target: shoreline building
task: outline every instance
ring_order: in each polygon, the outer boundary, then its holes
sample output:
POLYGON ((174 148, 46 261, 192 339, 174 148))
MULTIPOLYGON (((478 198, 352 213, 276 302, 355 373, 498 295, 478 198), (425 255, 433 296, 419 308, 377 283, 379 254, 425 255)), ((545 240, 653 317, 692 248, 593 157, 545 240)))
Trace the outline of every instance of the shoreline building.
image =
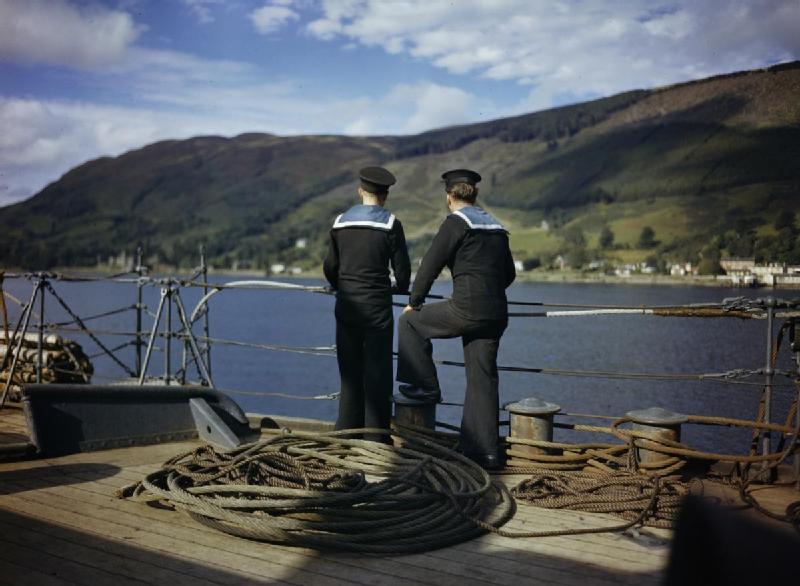
POLYGON ((757 264, 753 258, 724 258, 720 260, 720 265, 726 274, 721 278, 729 280, 733 286, 800 287, 800 266, 774 262, 773 263, 757 264))

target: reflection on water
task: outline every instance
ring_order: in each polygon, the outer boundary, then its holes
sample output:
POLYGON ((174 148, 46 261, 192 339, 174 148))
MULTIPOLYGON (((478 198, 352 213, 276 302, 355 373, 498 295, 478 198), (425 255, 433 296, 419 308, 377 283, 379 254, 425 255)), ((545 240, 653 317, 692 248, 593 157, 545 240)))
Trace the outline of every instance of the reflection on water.
MULTIPOLYGON (((648 316, 596 316, 553 318, 513 318, 500 346, 499 364, 576 370, 663 373, 708 373, 764 367, 766 322, 734 319, 672 318, 648 316)), ((563 411, 620 415, 632 409, 659 406, 687 413, 753 418, 761 387, 707 382, 643 381, 568 377, 519 373, 501 373, 501 402, 507 402, 532 395, 561 405, 563 411)), ((219 338, 300 346, 332 345, 334 340, 333 297, 296 291, 236 290, 219 293, 211 301, 211 336, 219 338)), ((219 388, 255 391, 275 391, 308 396, 338 391, 338 373, 335 358, 215 345, 212 351, 214 381, 219 388)), ((738 290, 701 287, 589 284, 517 283, 509 289, 509 299, 553 303, 655 305, 715 302, 738 294, 753 297, 771 294, 769 290, 738 290)), ((83 316, 135 302, 135 285, 107 283, 54 283, 58 292, 83 316)), ((338 407, 336 401, 309 401, 234 395, 246 411, 334 419, 338 407)), ((715 428, 688 428, 683 437, 700 447, 742 451, 746 447, 747 432, 715 428)), ((446 402, 461 402, 465 383, 462 369, 444 366, 439 368, 446 402)), ((105 330, 135 330, 133 311, 93 322, 91 326, 105 330)), ((463 360, 460 340, 444 340, 435 342, 436 358, 463 360)), ((123 375, 121 369, 106 357, 94 359, 98 383, 123 375)), ((784 417, 792 394, 789 387, 776 388, 775 419, 784 417)), ((30 295, 29 283, 7 280, 6 289, 23 299, 30 295)), ((438 419, 452 423, 460 421, 460 407, 441 406, 438 419)), ((182 296, 189 312, 200 297, 200 290, 182 290, 182 296)), ((158 288, 145 289, 145 303, 154 311, 158 301, 158 288)), ((48 299, 47 320, 58 321, 66 316, 48 299)), ((163 353, 154 353, 150 373, 163 374, 163 353)), ((98 348, 83 336, 69 332, 91 355, 98 348)), ((128 364, 133 364, 134 350, 128 347, 119 353, 128 364)), ((437 283, 434 293, 449 294, 450 283, 437 283)), ((789 368, 789 353, 784 347, 779 368, 789 368)), ((124 339, 104 337, 109 346, 120 344, 124 339)), ((180 363, 179 349, 175 349, 172 365, 180 363)), ((12 305, 10 318, 17 317, 12 305)), ((152 320, 146 317, 145 330, 152 320)))

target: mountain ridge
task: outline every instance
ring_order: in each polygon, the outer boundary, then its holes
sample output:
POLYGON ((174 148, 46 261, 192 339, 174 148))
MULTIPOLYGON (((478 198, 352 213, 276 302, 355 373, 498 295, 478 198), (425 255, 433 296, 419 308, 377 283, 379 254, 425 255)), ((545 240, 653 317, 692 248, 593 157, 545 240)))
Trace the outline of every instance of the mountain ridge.
POLYGON ((448 167, 471 166, 483 174, 481 201, 512 227, 512 246, 517 257, 546 264, 559 253, 577 261, 602 257, 614 262, 640 261, 654 254, 664 261, 696 261, 739 252, 792 260, 798 237, 793 231, 790 245, 777 245, 776 217, 800 202, 800 99, 800 61, 764 69, 739 72, 648 90, 635 90, 595 100, 512 117, 431 130, 416 135, 355 137, 332 135, 281 136, 265 133, 243 133, 234 137, 206 136, 158 141, 113 157, 100 157, 75 167, 28 200, 0 209, 0 223, 7 243, 0 249, 0 265, 34 268, 92 264, 142 243, 152 261, 190 267, 199 244, 205 244, 215 265, 247 264, 261 269, 277 261, 310 268, 320 264, 331 218, 354 200, 358 167, 373 164, 389 166, 399 179, 388 202, 409 230, 412 254, 420 255, 443 214, 439 174, 448 167), (641 229, 652 224, 658 243, 655 247, 638 247, 641 229), (600 246, 599 237, 605 228, 615 233, 613 246, 600 246), (750 242, 730 244, 739 223, 750 242), (305 249, 294 246, 299 238, 308 240, 305 249))

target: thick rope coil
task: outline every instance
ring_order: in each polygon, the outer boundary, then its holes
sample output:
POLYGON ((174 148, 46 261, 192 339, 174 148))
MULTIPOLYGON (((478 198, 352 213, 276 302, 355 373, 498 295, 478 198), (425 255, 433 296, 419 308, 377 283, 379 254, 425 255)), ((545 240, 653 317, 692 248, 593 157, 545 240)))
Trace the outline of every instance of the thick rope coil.
POLYGON ((587 512, 615 514, 629 521, 623 525, 601 528, 607 531, 621 530, 640 523, 646 526, 668 528, 674 527, 683 497, 689 492, 689 485, 674 477, 649 477, 633 472, 616 471, 612 474, 606 473, 565 472, 558 470, 543 470, 534 476, 521 482, 511 491, 516 499, 526 501, 535 506, 553 509, 567 509, 587 512))
POLYGON ((504 525, 515 513, 515 504, 502 485, 493 483, 486 472, 465 457, 414 432, 370 429, 322 434, 292 433, 276 436, 223 454, 206 445, 171 459, 162 469, 119 491, 118 496, 143 501, 159 501, 183 511, 202 524, 242 537, 311 548, 391 554, 427 551, 467 540, 504 525), (400 448, 354 438, 366 433, 388 435, 402 444, 400 448))

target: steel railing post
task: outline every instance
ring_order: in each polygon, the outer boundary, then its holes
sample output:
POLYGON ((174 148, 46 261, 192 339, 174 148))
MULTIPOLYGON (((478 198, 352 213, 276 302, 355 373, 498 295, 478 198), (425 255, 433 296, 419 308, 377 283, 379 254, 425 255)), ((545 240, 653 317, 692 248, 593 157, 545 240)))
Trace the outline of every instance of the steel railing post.
POLYGON ((136 354, 136 368, 135 370, 137 378, 141 376, 142 368, 142 349, 143 345, 142 332, 143 293, 143 268, 142 261, 143 251, 140 245, 136 252, 136 266, 135 270, 138 275, 137 286, 136 319, 136 326, 135 330, 136 334, 135 342, 136 354))
POLYGON ((164 328, 165 348, 165 372, 164 377, 166 386, 170 384, 171 368, 172 314, 172 299, 174 291, 172 279, 169 279, 167 284, 166 303, 166 315, 164 328))
POLYGON ((37 384, 42 384, 44 339, 45 285, 45 276, 40 273, 37 283, 37 287, 39 291, 39 303, 40 305, 38 323, 37 356, 36 379, 37 384))
MULTIPOLYGON (((212 370, 211 361, 210 323, 209 318, 209 309, 207 305, 203 318, 203 328, 205 341, 204 343, 204 347, 206 358, 205 363, 210 378, 212 370)), ((200 247, 200 265, 203 282, 203 294, 204 296, 208 294, 208 268, 205 248, 202 244, 200 247)))
MULTIPOLYGON (((774 317, 775 299, 771 296, 766 298, 767 314, 767 332, 766 355, 766 365, 764 371, 765 377, 763 410, 763 422, 769 424, 771 421, 771 399, 774 374, 773 364, 774 336, 774 317)), ((762 455, 767 456, 771 453, 771 435, 770 430, 764 429, 761 436, 762 444, 761 449, 762 455)), ((769 462, 765 461, 763 467, 765 471, 770 468, 769 462)), ((773 476, 770 472, 770 476, 766 478, 769 482, 773 476)))

